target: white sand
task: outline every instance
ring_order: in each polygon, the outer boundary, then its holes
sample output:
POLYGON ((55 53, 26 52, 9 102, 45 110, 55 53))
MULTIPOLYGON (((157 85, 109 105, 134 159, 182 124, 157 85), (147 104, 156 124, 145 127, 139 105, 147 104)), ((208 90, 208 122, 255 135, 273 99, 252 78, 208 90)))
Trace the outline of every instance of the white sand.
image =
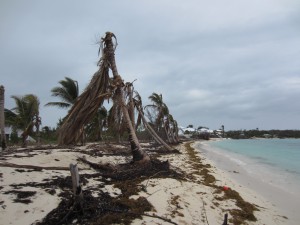
POLYGON ((248 172, 246 167, 238 163, 236 163, 228 158, 224 158, 224 155, 220 155, 216 154, 212 151, 212 147, 207 144, 207 142, 201 142, 201 144, 198 143, 194 145, 199 147, 199 152, 206 157, 207 156, 211 160, 205 159, 212 165, 217 165, 219 171, 221 171, 227 178, 224 180, 232 182, 227 184, 227 185, 232 187, 239 192, 245 195, 249 192, 252 192, 252 196, 260 196, 259 198, 264 200, 265 205, 271 205, 267 208, 275 207, 280 220, 280 216, 288 217, 287 224, 295 225, 299 224, 300 218, 299 210, 300 204, 300 196, 299 192, 295 194, 290 193, 288 186, 286 189, 282 189, 271 184, 267 182, 264 182, 268 179, 261 179, 260 177, 256 177, 255 174, 248 172))
MULTIPOLYGON (((146 197, 155 208, 157 212, 155 214, 166 217, 179 224, 207 224, 206 221, 210 224, 222 224, 224 214, 230 210, 237 208, 233 200, 217 201, 214 197, 219 195, 214 194, 215 190, 214 188, 193 182, 181 182, 171 179, 154 179, 148 181, 147 192, 141 193, 142 196, 146 197), (171 204, 175 197, 177 197, 178 205, 171 204)), ((246 222, 249 224, 293 224, 281 216, 283 216, 282 212, 262 196, 250 189, 243 187, 239 184, 231 179, 228 173, 214 167, 211 174, 217 179, 216 184, 222 186, 226 185, 234 190, 238 191, 244 200, 256 205, 259 206, 260 211, 256 211, 255 215, 258 221, 254 222, 246 222)), ((186 171, 191 171, 188 155, 185 154, 184 147, 181 148, 182 155, 171 156, 163 156, 164 159, 170 157, 171 164, 186 171)), ((147 221, 147 224, 168 224, 156 219, 143 217, 143 221, 147 221)), ((209 164, 214 165, 211 161, 205 159, 203 164, 209 164)), ((136 220, 134 224, 141 224, 142 221, 136 220)), ((200 153, 196 154, 203 160, 203 158, 200 153)))
MULTIPOLYGON (((170 219, 179 224, 207 224, 207 222, 211 225, 218 224, 222 224, 223 220, 224 214, 232 209, 238 208, 233 200, 216 200, 216 197, 221 197, 224 193, 215 194, 216 189, 212 187, 201 184, 203 178, 199 175, 194 175, 194 180, 179 181, 171 178, 159 179, 161 178, 151 178, 140 183, 146 188, 137 195, 131 198, 146 197, 156 210, 147 213, 170 219)), ((30 198, 33 202, 28 204, 14 203, 13 200, 16 197, 12 194, 4 194, 4 192, 12 190, 11 184, 19 184, 29 182, 40 182, 44 179, 50 179, 55 176, 70 176, 68 171, 48 170, 28 172, 21 173, 14 170, 16 168, 1 167, 2 178, 0 178, 3 189, 0 190, 0 202, 4 201, 0 206, 0 224, 20 224, 24 225, 31 224, 38 220, 40 220, 59 204, 60 200, 56 195, 51 195, 40 188, 25 187, 21 190, 32 191, 37 191, 36 195, 30 198)), ((216 184, 221 186, 225 185, 239 192, 242 197, 247 201, 258 206, 260 210, 255 212, 258 222, 248 222, 248 224, 294 224, 290 221, 283 218, 284 214, 268 200, 256 192, 240 184, 232 178, 230 173, 214 167, 209 169, 211 173, 217 180, 216 184)), ((66 167, 71 163, 76 163, 76 158, 82 155, 78 152, 65 152, 61 149, 54 149, 47 151, 39 151, 37 155, 27 158, 16 158, 13 153, 10 159, 5 161, 11 163, 44 166, 61 166, 66 167)), ((172 169, 189 173, 193 172, 192 162, 183 145, 177 147, 182 154, 178 154, 164 155, 159 158, 162 160, 169 160, 172 169)), ((87 155, 87 159, 96 163, 99 162, 103 163, 108 162, 117 164, 126 161, 125 157, 116 156, 91 157, 87 155)), ((131 224, 170 224, 160 219, 143 216, 142 220, 137 219, 131 224)), ((121 195, 121 191, 111 185, 105 185, 102 190, 108 192, 113 196, 121 195)), ((85 170, 84 173, 92 173, 88 166, 79 163, 80 171, 85 170)), ((100 183, 91 179, 83 189, 100 183)), ((205 159, 204 163, 213 165, 213 162, 205 159)), ((198 151, 197 156, 203 160, 203 157, 198 151)), ((23 156, 24 153, 17 153, 23 156)), ((232 217, 229 212, 229 219, 232 217)))

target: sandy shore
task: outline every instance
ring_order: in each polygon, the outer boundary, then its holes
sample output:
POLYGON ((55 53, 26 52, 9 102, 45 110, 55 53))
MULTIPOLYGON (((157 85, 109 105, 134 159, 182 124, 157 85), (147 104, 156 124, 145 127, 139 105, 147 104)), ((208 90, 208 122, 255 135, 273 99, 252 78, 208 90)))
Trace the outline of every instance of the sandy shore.
MULTIPOLYGON (((245 204, 253 205, 256 209, 254 213, 255 221, 244 220, 243 224, 294 224, 291 220, 287 219, 282 211, 261 195, 249 188, 242 185, 232 178, 230 172, 219 169, 214 163, 203 156, 198 149, 188 148, 186 143, 176 147, 181 154, 153 154, 146 143, 143 147, 148 149, 148 153, 162 161, 168 160, 172 170, 184 175, 182 179, 160 176, 159 172, 138 182, 139 190, 131 195, 130 199, 138 199, 143 196, 152 206, 145 215, 139 216, 132 220, 131 224, 177 224, 222 224, 225 212, 229 214, 228 219, 232 222, 237 217, 236 213, 242 212, 241 207, 236 199, 228 197, 222 187, 227 186, 233 191, 237 191, 245 204), (163 219, 171 220, 169 222, 163 219)), ((37 224, 45 218, 47 214, 57 207, 64 197, 63 193, 71 192, 71 187, 65 180, 71 173, 67 170, 45 169, 41 170, 7 167, 8 162, 19 165, 33 165, 43 167, 68 167, 70 163, 77 163, 80 169, 80 174, 85 174, 83 190, 92 190, 95 197, 107 192, 112 198, 120 198, 124 194, 117 184, 112 184, 109 179, 100 180, 95 176, 88 176, 88 174, 97 175, 97 171, 86 164, 78 161, 78 157, 84 156, 90 162, 103 164, 108 163, 115 165, 130 161, 130 154, 125 154, 129 146, 115 146, 119 152, 124 150, 124 154, 105 154, 106 146, 101 144, 88 144, 87 146, 62 149, 22 150, 14 151, 10 154, 6 153, 0 157, 0 182, 0 224, 12 224, 16 225, 37 224), (51 184, 51 180, 59 180, 58 186, 51 184)), ((68 224, 81 224, 73 220, 68 224)))
POLYGON ((299 224, 300 218, 299 210, 300 204, 300 192, 294 192, 290 190, 288 186, 284 186, 280 187, 272 183, 272 178, 268 177, 268 178, 257 175, 264 171, 257 171, 257 173, 249 172, 247 169, 247 165, 244 165, 229 156, 225 154, 220 154, 211 147, 208 142, 197 142, 196 145, 203 157, 207 158, 208 161, 213 165, 217 165, 219 171, 222 171, 222 173, 226 173, 229 179, 228 180, 232 181, 235 188, 238 192, 244 193, 244 188, 254 191, 261 199, 265 199, 265 201, 274 206, 277 207, 278 214, 283 215, 288 218, 287 224, 299 224))

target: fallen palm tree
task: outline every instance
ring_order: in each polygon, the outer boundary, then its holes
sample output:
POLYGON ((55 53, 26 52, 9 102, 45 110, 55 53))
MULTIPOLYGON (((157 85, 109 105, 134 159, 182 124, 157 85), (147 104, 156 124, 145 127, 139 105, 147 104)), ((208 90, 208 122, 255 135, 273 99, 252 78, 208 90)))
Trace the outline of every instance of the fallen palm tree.
POLYGON ((124 83, 118 72, 115 60, 115 51, 117 42, 113 43, 113 39, 117 40, 115 36, 112 32, 106 32, 106 36, 101 39, 101 49, 102 56, 98 62, 99 70, 94 75, 90 83, 82 94, 78 98, 71 109, 59 132, 59 145, 73 144, 79 141, 83 134, 84 127, 93 117, 106 98, 111 98, 114 100, 114 104, 118 104, 122 111, 128 130, 132 153, 133 157, 133 161, 150 161, 150 158, 147 154, 141 147, 136 135, 133 124, 129 115, 125 100, 124 91, 124 83), (112 70, 113 78, 109 77, 109 70, 112 70))

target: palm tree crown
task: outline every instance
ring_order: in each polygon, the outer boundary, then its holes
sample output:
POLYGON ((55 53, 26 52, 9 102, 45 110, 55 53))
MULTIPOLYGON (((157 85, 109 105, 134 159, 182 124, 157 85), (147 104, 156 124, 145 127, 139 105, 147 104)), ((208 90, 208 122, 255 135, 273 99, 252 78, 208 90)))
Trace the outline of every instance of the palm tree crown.
POLYGON ((39 107, 40 103, 38 97, 32 94, 26 94, 28 95, 20 96, 14 96, 16 95, 10 96, 15 100, 16 106, 10 111, 7 110, 8 118, 11 118, 10 123, 14 126, 21 129, 26 129, 29 124, 33 121, 34 117, 39 115, 39 107))
POLYGON ((164 117, 168 115, 169 114, 169 110, 167 106, 163 101, 162 94, 152 93, 152 94, 149 98, 153 104, 145 106, 148 107, 155 109, 156 113, 156 119, 155 124, 158 130, 163 126, 164 122, 164 117))
POLYGON ((60 80, 58 83, 62 86, 52 88, 51 90, 52 94, 51 95, 55 97, 59 97, 61 100, 61 102, 50 102, 45 105, 46 106, 56 106, 62 108, 67 108, 73 105, 79 95, 79 90, 77 81, 74 80, 68 77, 65 77, 65 80, 60 80))

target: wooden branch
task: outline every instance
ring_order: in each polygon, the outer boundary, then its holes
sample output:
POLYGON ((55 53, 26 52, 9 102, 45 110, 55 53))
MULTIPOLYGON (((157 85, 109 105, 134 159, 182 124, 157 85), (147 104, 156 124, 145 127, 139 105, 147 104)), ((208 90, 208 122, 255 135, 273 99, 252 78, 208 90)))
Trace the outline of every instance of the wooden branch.
POLYGON ((54 166, 50 167, 46 167, 30 165, 22 165, 6 162, 0 162, 0 167, 4 167, 21 168, 29 169, 46 170, 69 170, 69 167, 56 167, 54 166))

